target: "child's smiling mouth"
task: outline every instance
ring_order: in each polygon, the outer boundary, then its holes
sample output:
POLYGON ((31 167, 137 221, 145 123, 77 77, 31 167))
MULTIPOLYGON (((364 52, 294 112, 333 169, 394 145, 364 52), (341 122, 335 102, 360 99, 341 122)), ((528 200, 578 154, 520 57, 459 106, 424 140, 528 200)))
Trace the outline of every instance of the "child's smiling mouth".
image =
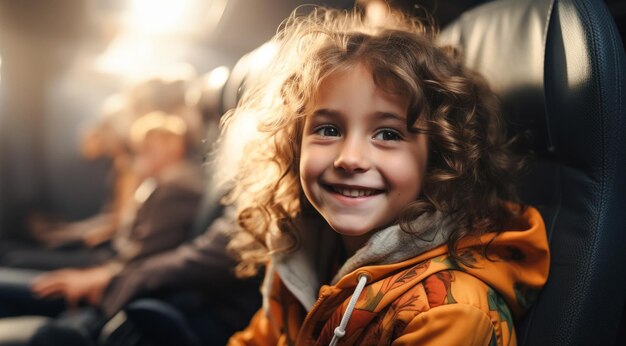
POLYGON ((336 184, 321 184, 322 187, 329 192, 341 195, 345 197, 352 198, 369 197, 374 195, 383 194, 384 190, 370 188, 358 186, 352 186, 336 184))

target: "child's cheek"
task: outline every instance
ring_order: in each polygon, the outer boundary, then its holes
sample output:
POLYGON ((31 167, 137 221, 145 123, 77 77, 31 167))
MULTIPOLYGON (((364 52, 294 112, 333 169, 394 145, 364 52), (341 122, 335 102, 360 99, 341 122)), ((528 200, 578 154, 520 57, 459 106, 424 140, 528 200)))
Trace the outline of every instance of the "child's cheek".
POLYGON ((411 150, 393 155, 387 155, 382 159, 386 161, 380 166, 383 171, 383 176, 393 191, 395 196, 400 197, 404 197, 410 199, 416 199, 420 192, 425 171, 426 160, 425 153, 421 150, 411 150))
POLYGON ((312 192, 314 185, 321 175, 323 171, 323 164, 319 158, 320 156, 320 150, 305 144, 302 148, 300 164, 300 182, 308 198, 311 192, 312 192))

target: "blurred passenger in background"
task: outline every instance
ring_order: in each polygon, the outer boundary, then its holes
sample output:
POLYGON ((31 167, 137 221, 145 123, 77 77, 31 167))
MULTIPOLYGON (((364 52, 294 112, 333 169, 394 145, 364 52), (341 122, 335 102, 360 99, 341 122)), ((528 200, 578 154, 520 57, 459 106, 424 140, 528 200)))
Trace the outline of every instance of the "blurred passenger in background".
POLYGON ((188 161, 186 146, 187 125, 180 117, 159 112, 153 112, 141 117, 134 122, 130 131, 131 142, 136 153, 133 168, 139 179, 143 181, 135 193, 135 202, 140 204, 131 227, 120 229, 113 241, 114 256, 101 265, 85 269, 66 269, 56 271, 40 276, 33 285, 33 291, 39 298, 62 296, 70 307, 76 306, 82 298, 95 305, 99 302, 103 290, 113 276, 131 262, 175 247, 187 239, 199 205, 203 190, 203 183, 199 165, 188 161))
POLYGON ((52 250, 38 248, 32 249, 11 249, 5 252, 0 261, 1 266, 42 270, 51 270, 69 267, 85 267, 97 265, 109 260, 120 250, 120 239, 114 235, 119 231, 130 228, 137 205, 135 196, 146 192, 145 186, 139 190, 135 191, 144 178, 136 176, 143 174, 132 167, 135 153, 132 149, 130 124, 138 118, 152 112, 162 112, 176 115, 186 126, 184 137, 185 156, 200 163, 201 135, 204 131, 201 116, 196 104, 188 102, 186 94, 196 75, 195 70, 188 64, 177 64, 164 69, 160 73, 136 82, 121 94, 117 94, 106 100, 101 118, 96 125, 87 131, 81 144, 81 152, 85 158, 92 159, 105 156, 111 159, 114 179, 111 201, 105 208, 103 212, 88 219, 73 223, 53 222, 50 217, 35 214, 30 223, 32 236, 43 246, 52 250))
MULTIPOLYGON (((7 289, 5 284, 0 294, 0 317, 35 315, 54 317, 66 309, 70 312, 70 323, 101 323, 100 313, 93 309, 85 309, 77 314, 73 311, 82 303, 98 307, 105 290, 114 276, 135 262, 173 248, 189 239, 204 190, 204 183, 200 164, 189 159, 187 141, 188 127, 181 117, 161 112, 153 112, 136 119, 130 128, 129 143, 135 154, 132 167, 136 177, 142 181, 134 196, 137 210, 129 227, 120 229, 112 241, 114 255, 102 264, 85 268, 72 268, 53 271, 36 276, 29 288, 7 289), (48 299, 64 299, 65 304, 48 304, 48 299)), ((33 276, 31 272, 23 270, 16 275, 33 276)), ((8 271, 4 278, 17 273, 8 271)), ((0 337, 0 343, 5 341, 0 337)))
POLYGON ((204 134, 203 122, 197 105, 187 99, 188 92, 196 80, 197 76, 195 68, 189 64, 185 63, 180 63, 168 67, 155 74, 131 84, 126 92, 130 101, 129 107, 131 112, 139 116, 147 114, 155 111, 159 111, 180 116, 188 126, 189 130, 187 138, 187 143, 191 152, 199 148, 199 144, 204 134))
POLYGON ((132 205, 133 194, 137 186, 137 180, 131 168, 132 155, 128 141, 128 130, 133 119, 133 115, 130 111, 126 97, 122 94, 114 94, 105 101, 99 119, 82 134, 80 151, 83 158, 92 161, 105 158, 111 161, 111 171, 110 175, 112 182, 111 196, 105 204, 103 210, 99 213, 86 219, 74 222, 61 222, 47 215, 39 213, 33 214, 29 221, 29 230, 33 238, 46 248, 73 247, 82 247, 93 248, 110 240, 128 217, 133 214, 132 205))
MULTIPOLYGON (((130 302, 141 297, 157 297, 159 306, 172 307, 182 315, 192 338, 201 344, 224 344, 231 333, 243 327, 261 304, 259 288, 260 276, 246 280, 239 280, 234 275, 235 262, 228 254, 226 248, 230 232, 233 228, 233 218, 227 214, 212 221, 222 208, 213 196, 223 194, 228 187, 226 182, 218 188, 218 179, 211 176, 205 189, 205 202, 200 213, 208 216, 211 227, 193 240, 176 248, 129 262, 114 275, 96 268, 81 270, 53 272, 53 276, 40 277, 33 285, 33 290, 45 296, 56 288, 60 294, 69 294, 73 306, 80 297, 91 306, 66 312, 54 319, 38 317, 26 317, 0 320, 0 327, 22 322, 20 332, 0 337, 0 344, 10 338, 24 342, 29 339, 32 345, 92 345, 97 340, 105 339, 111 344, 128 341, 124 336, 150 344, 158 345, 181 344, 183 340, 165 338, 177 334, 171 332, 175 325, 161 325, 170 321, 156 314, 157 319, 143 318, 139 321, 131 317, 114 331, 122 330, 122 333, 107 334, 119 319, 117 314, 130 302), (101 335, 100 329, 110 320, 101 335)), ((231 126, 237 130, 220 141, 220 149, 215 151, 205 169, 211 171, 210 167, 219 163, 222 170, 232 171, 241 153, 240 147, 244 139, 252 136, 250 126, 231 126)), ((136 167, 146 175, 154 166, 138 160, 136 167)), ((134 125, 130 137, 140 139, 143 135, 134 125)), ((147 156, 159 155, 160 151, 147 156)), ((28 311, 32 315, 38 312, 28 311)))
POLYGON ((186 345, 190 341, 177 338, 183 334, 172 321, 180 314, 191 339, 202 345, 223 345, 234 332, 245 326, 254 313, 261 305, 260 285, 261 275, 243 280, 235 277, 234 269, 237 262, 227 253, 226 246, 234 223, 232 215, 226 215, 215 220, 209 228, 195 239, 174 249, 134 262, 126 267, 113 278, 104 292, 97 309, 83 309, 73 314, 69 313, 52 321, 47 321, 33 332, 32 345, 67 345, 70 341, 74 345, 91 345, 97 340, 106 340, 109 345, 127 344, 130 339, 136 340, 134 344, 161 345, 186 345), (157 311, 176 311, 171 316, 152 312, 135 314, 121 312, 131 301, 142 297, 148 297, 153 299, 144 300, 157 311), (107 321, 115 328, 100 332, 107 321), (115 326, 120 320, 124 321, 122 325, 115 326), (124 329, 124 333, 114 332, 124 329))

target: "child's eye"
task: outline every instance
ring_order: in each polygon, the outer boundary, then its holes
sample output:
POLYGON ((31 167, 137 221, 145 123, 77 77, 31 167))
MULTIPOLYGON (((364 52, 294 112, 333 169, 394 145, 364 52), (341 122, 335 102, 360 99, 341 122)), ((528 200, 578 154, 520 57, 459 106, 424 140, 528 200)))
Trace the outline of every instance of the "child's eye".
POLYGON ((374 137, 374 139, 386 141, 397 141, 402 140, 402 136, 398 131, 390 129, 383 129, 376 133, 374 137))
POLYGON ((339 130, 336 127, 328 125, 318 127, 315 131, 315 134, 326 137, 335 137, 340 136, 339 130))

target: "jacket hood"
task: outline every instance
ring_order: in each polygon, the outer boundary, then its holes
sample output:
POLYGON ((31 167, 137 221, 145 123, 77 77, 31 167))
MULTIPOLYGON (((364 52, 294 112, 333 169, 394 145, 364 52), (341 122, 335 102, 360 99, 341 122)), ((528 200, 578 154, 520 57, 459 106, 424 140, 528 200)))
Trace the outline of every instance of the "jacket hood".
MULTIPOLYGON (((425 214, 417 218, 412 225, 418 235, 404 233, 398 225, 393 225, 374 234, 363 247, 341 266, 331 283, 338 289, 354 290, 361 276, 366 275, 368 283, 376 282, 422 262, 431 262, 430 273, 447 270, 461 270, 476 277, 491 287, 503 297, 515 316, 519 317, 528 307, 546 280, 549 266, 549 252, 545 229, 542 218, 536 209, 529 206, 519 218, 510 222, 506 229, 500 233, 485 234, 480 237, 469 237, 459 241, 458 252, 468 265, 457 264, 448 257, 445 241, 453 228, 452 222, 439 213, 425 214), (482 249, 487 244, 485 255, 482 249)), ((336 233, 318 221, 302 220, 298 229, 301 246, 294 252, 273 256, 269 271, 276 271, 285 285, 303 305, 309 311, 317 299, 319 289, 328 275, 327 271, 340 244, 340 240, 336 233)))
MULTIPOLYGON (((300 217, 296 222, 296 230, 300 245, 295 251, 285 254, 273 255, 269 271, 276 270, 284 283, 308 311, 313 305, 317 299, 318 291, 322 284, 328 284, 328 271, 339 250, 342 245, 340 236, 317 217, 300 217)), ((399 225, 393 225, 379 231, 372 235, 365 245, 343 263, 330 284, 335 284, 347 275, 362 267, 398 263, 434 248, 444 243, 451 229, 450 221, 444 218, 441 212, 422 215, 413 222, 413 229, 418 230, 418 235, 409 234, 401 230, 399 225)))

